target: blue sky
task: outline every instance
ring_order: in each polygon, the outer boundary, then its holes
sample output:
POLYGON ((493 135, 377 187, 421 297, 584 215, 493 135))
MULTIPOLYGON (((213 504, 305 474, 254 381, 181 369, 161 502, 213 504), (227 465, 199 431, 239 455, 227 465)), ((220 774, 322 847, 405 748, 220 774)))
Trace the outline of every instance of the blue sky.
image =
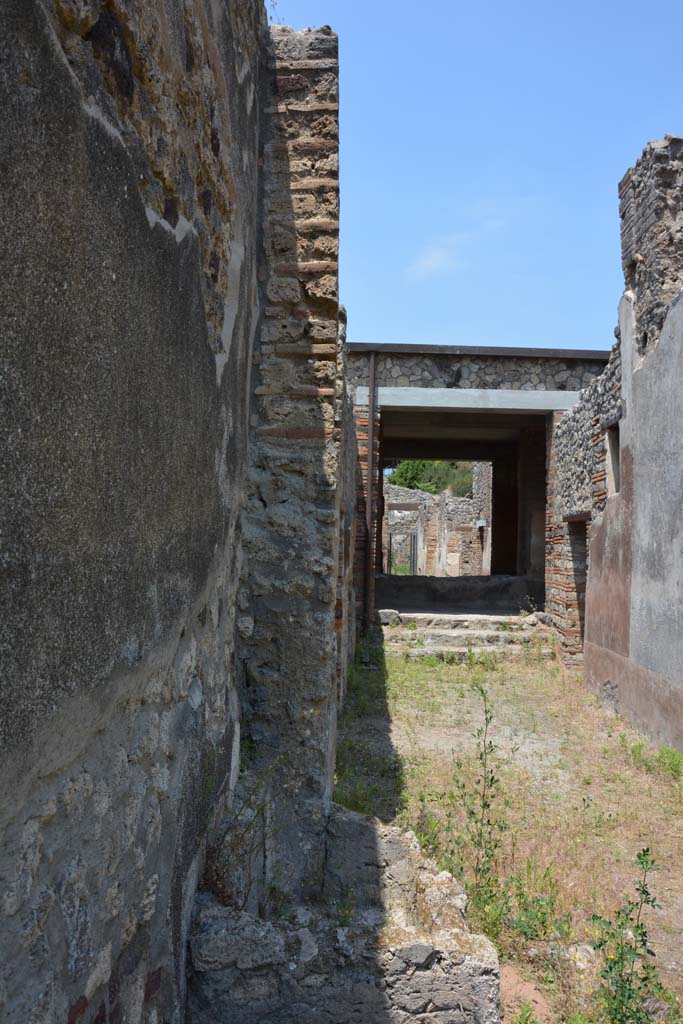
POLYGON ((596 0, 557 4, 530 2, 451 3, 443 0, 277 0, 276 20, 298 27, 329 24, 339 33, 341 57, 341 293, 349 315, 349 340, 364 341, 610 348, 623 283, 620 261, 617 183, 650 139, 683 132, 683 4, 674 0, 596 0))

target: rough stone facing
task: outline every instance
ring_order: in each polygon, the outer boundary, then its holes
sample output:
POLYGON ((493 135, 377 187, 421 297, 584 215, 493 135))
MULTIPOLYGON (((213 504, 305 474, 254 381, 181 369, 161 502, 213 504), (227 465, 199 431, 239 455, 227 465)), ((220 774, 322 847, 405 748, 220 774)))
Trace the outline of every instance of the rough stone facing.
POLYGON ((608 428, 618 423, 622 415, 621 372, 621 346, 616 343, 606 370, 582 392, 579 402, 568 412, 554 417, 548 431, 548 484, 546 518, 546 593, 545 610, 560 633, 564 657, 576 660, 582 656, 585 613, 585 589, 588 570, 588 553, 583 540, 587 522, 604 511, 607 502, 606 435, 608 428))
POLYGON ((414 835, 334 806, 328 825, 323 902, 289 904, 284 915, 268 921, 222 906, 205 895, 197 900, 190 943, 191 957, 189 1020, 192 1024, 238 1021, 242 1024, 397 1024, 496 1024, 499 1020, 499 967, 495 950, 487 938, 469 933, 465 919, 466 897, 448 872, 439 872, 422 855, 414 835))
POLYGON ((344 400, 337 383, 340 337, 337 281, 338 207, 338 96, 337 37, 328 29, 298 33, 276 25, 270 32, 264 131, 265 194, 264 199, 264 319, 254 357, 251 448, 244 535, 245 561, 239 599, 240 613, 256 623, 254 630, 241 635, 242 697, 251 749, 250 776, 270 793, 273 839, 265 848, 261 884, 266 887, 277 874, 295 892, 302 886, 319 886, 325 815, 330 801, 337 707, 338 665, 336 618, 342 490, 339 463, 341 432, 337 419, 344 400))
POLYGON ((669 306, 683 285, 683 198, 676 184, 683 173, 683 138, 667 136, 662 140, 650 143, 634 167, 629 169, 619 185, 622 255, 622 263, 627 289, 634 292, 638 334, 635 340, 637 354, 643 354, 659 337, 669 306))
MULTIPOLYGON (((410 352, 410 346, 406 346, 406 352, 376 353, 376 383, 378 387, 405 387, 497 389, 543 391, 577 391, 587 386, 601 371, 604 365, 602 359, 588 360, 566 358, 458 355, 454 354, 435 355, 410 352)), ((367 386, 369 352, 351 350, 349 354, 349 385, 354 396, 356 386, 367 386)))

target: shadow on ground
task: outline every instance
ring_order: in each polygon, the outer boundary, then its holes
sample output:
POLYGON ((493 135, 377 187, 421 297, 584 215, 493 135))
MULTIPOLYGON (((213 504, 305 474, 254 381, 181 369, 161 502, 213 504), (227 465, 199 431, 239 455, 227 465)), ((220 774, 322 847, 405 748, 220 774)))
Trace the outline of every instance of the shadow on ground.
POLYGON ((318 896, 299 902, 283 900, 278 908, 272 902, 267 920, 223 905, 207 892, 198 901, 190 943, 193 969, 190 979, 190 1024, 362 1024, 408 1024, 412 1019, 427 1024, 495 1024, 499 1021, 499 968, 495 950, 486 938, 470 934, 465 924, 465 895, 457 882, 425 859, 414 836, 391 824, 401 808, 404 790, 404 764, 392 745, 389 682, 382 638, 380 634, 364 643, 350 673, 350 686, 340 732, 336 798, 346 804, 333 803, 328 822, 323 886, 318 896))

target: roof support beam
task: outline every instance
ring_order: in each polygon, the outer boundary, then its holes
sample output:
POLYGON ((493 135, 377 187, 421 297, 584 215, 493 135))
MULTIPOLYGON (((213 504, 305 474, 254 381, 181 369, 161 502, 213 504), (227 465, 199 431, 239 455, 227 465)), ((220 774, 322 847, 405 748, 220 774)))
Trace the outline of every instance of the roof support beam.
MULTIPOLYGON (((454 410, 472 412, 486 411, 503 413, 528 412, 545 413, 570 409, 578 400, 580 392, 558 391, 456 388, 382 387, 377 389, 377 404, 384 409, 454 410)), ((368 386, 359 386, 356 390, 356 405, 369 405, 368 386)))

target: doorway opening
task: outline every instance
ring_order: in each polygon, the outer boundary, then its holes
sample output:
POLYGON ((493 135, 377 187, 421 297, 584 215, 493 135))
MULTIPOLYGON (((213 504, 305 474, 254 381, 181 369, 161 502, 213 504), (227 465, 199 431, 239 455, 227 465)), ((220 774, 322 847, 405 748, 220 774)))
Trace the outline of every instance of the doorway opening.
POLYGON ((546 422, 543 414, 449 412, 382 408, 380 433, 375 571, 378 607, 464 607, 466 611, 513 611, 542 609, 544 600, 546 481, 546 422))

